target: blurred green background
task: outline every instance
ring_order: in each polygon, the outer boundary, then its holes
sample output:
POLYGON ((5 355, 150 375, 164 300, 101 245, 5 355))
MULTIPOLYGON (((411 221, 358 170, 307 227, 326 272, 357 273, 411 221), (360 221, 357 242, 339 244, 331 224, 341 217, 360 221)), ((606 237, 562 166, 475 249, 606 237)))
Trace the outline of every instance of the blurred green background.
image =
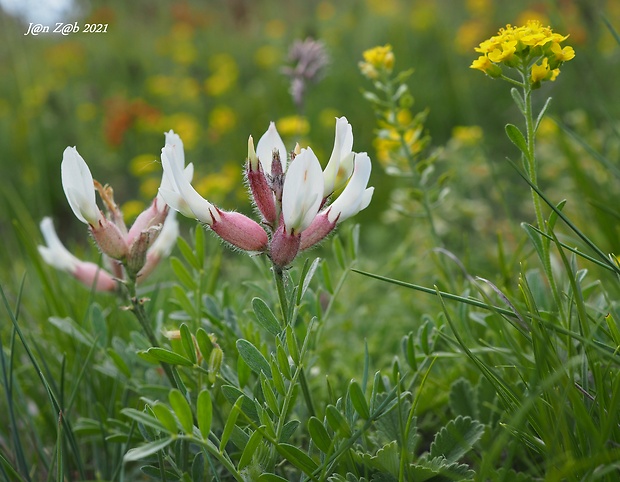
MULTIPOLYGON (((258 139, 274 119, 288 146, 310 144, 324 164, 333 146, 334 116, 346 115, 353 126, 355 151, 367 151, 376 162, 374 114, 360 92, 371 87, 357 67, 365 48, 391 43, 396 57, 395 70, 415 69, 408 83, 415 98, 414 111, 429 110, 426 128, 441 156, 436 169, 451 176, 449 197, 438 209, 439 229, 449 247, 463 257, 475 256, 481 269, 493 270, 491 247, 475 250, 479 240, 492 245, 498 230, 510 241, 512 220, 531 220, 528 191, 504 160, 518 155, 503 133, 505 123, 520 121, 505 83, 493 80, 468 67, 477 55, 472 49, 507 23, 520 24, 533 17, 570 36, 567 44, 574 46, 577 58, 565 65, 558 81, 547 83, 534 99, 539 108, 549 94, 554 98, 549 113, 576 131, 608 159, 618 158, 620 104, 615 97, 620 70, 620 48, 604 21, 620 26, 620 1, 550 0, 513 2, 485 0, 415 0, 275 1, 225 0, 168 2, 77 1, 63 21, 107 25, 106 33, 86 33, 26 35, 29 21, 0 14, 0 229, 5 249, 0 250, 0 262, 17 282, 23 274, 24 241, 36 244, 36 225, 43 216, 53 215, 62 240, 89 250, 82 225, 72 216, 61 188, 59 166, 65 146, 76 146, 98 181, 113 185, 117 199, 129 221, 154 197, 161 175, 159 157, 164 131, 175 129, 185 142, 187 160, 197 166, 194 183, 203 196, 224 208, 251 212, 241 177, 249 134, 258 139), (292 42, 310 37, 323 41, 331 60, 323 79, 308 90, 304 112, 298 112, 289 93, 289 79, 281 73, 292 42)), ((597 241, 611 252, 619 231, 600 205, 613 201, 617 187, 610 186, 599 165, 550 121, 540 133, 542 187, 551 185, 556 202, 575 191, 583 198, 583 175, 591 182, 590 199, 567 206, 585 219, 593 215, 607 219, 597 241), (577 161, 567 168, 568 153, 577 161)), ((381 163, 375 162, 371 184, 377 187, 372 205, 359 216, 366 248, 378 262, 387 259, 400 240, 417 227, 415 204, 410 217, 399 217, 390 211, 390 198, 400 182, 386 175, 381 163)), ((420 234, 422 247, 431 248, 420 234)))

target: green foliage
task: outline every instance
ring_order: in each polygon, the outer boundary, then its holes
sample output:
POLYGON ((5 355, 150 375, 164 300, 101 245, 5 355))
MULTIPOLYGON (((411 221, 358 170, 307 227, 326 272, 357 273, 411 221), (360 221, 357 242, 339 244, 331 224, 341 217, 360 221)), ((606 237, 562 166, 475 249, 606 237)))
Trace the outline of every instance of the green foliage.
POLYGON ((575 39, 575 65, 564 65, 550 101, 545 86, 533 92, 499 85, 501 80, 468 77, 467 65, 475 55, 466 37, 473 29, 494 30, 518 14, 523 5, 474 12, 476 2, 395 2, 293 2, 289 8, 278 2, 183 3, 171 6, 110 2, 81 6, 86 19, 111 25, 107 36, 24 36, 21 24, 2 14, 0 134, 4 164, 0 166, 2 313, 0 328, 0 479, 5 480, 105 480, 398 482, 403 481, 615 481, 620 467, 620 305, 618 132, 614 122, 620 115, 614 99, 619 43, 613 2, 574 7, 537 2, 535 9, 575 39), (139 163, 141 157, 156 160, 163 130, 175 129, 183 135, 196 167, 195 185, 221 208, 249 211, 240 173, 248 134, 258 137, 272 118, 284 126, 294 108, 280 69, 292 39, 310 34, 324 41, 333 60, 324 79, 307 92, 307 102, 284 138, 315 147, 321 161, 330 158, 334 116, 346 115, 353 125, 356 148, 373 158, 374 199, 355 227, 347 222, 315 251, 302 253, 290 269, 273 270, 268 259, 231 252, 201 226, 183 225, 174 253, 148 283, 101 294, 46 266, 39 255, 37 221, 49 213, 62 220, 59 233, 78 257, 105 263, 90 245, 77 243, 59 183, 58 164, 64 146, 77 144, 99 179, 115 186, 122 200, 151 201, 160 178, 159 163, 139 163), (362 79, 357 64, 366 48, 389 41, 396 59, 395 73, 379 79, 362 79))

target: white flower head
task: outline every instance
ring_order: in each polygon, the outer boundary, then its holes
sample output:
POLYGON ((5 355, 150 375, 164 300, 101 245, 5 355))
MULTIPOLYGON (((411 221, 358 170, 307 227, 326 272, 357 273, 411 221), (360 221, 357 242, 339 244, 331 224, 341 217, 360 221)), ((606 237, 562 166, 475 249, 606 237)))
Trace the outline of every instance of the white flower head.
POLYGON ((63 189, 70 206, 75 215, 81 222, 95 226, 99 223, 103 216, 96 203, 96 198, 94 185, 92 175, 85 161, 80 155, 75 147, 67 147, 63 154, 63 159, 61 165, 61 176, 63 189))
POLYGON ((168 187, 160 187, 159 193, 167 204, 187 217, 193 218, 210 225, 215 221, 219 221, 219 215, 216 208, 199 194, 193 187, 190 182, 187 175, 188 169, 183 170, 181 164, 176 157, 178 152, 174 145, 167 144, 162 150, 161 158, 164 171, 164 175, 169 181, 168 187))
POLYGON ((323 197, 323 175, 319 161, 311 148, 302 149, 289 166, 284 183, 282 198, 282 212, 285 226, 288 231, 300 232, 309 226, 314 219, 321 205, 323 197))
POLYGON ((58 237, 54 227, 51 217, 44 217, 40 224, 40 228, 47 246, 38 246, 38 251, 45 262, 49 265, 59 270, 71 273, 74 272, 80 260, 70 253, 62 243, 58 237))
POLYGON ((348 179, 353 168, 353 163, 354 153, 352 152, 353 142, 352 126, 345 117, 336 118, 336 128, 334 146, 329 160, 324 172, 324 191, 323 196, 324 198, 332 194, 336 187, 337 179, 339 176, 339 172, 344 172, 344 179, 348 179))
POLYGON ((353 216, 368 206, 372 198, 374 187, 366 188, 368 183, 371 171, 371 161, 366 152, 355 154, 354 167, 353 173, 346 187, 340 195, 328 208, 328 217, 331 222, 341 222, 353 216))
POLYGON ((282 172, 286 171, 287 161, 287 150, 278 132, 274 122, 271 121, 268 129, 259 140, 256 149, 256 153, 260 162, 264 172, 268 174, 271 174, 273 155, 274 151, 278 152, 282 166, 282 172))

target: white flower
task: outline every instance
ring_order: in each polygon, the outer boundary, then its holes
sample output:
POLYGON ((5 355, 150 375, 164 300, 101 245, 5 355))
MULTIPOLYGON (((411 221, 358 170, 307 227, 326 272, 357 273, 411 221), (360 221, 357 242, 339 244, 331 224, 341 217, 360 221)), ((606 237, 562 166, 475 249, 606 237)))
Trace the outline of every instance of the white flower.
POLYGON ((274 122, 270 122, 269 128, 261 138, 260 138, 256 147, 256 153, 260 162, 264 172, 268 174, 272 174, 272 163, 274 151, 277 151, 279 155, 282 168, 282 172, 286 171, 287 165, 287 150, 277 130, 274 122))
POLYGON ((179 147, 175 144, 167 144, 162 150, 161 157, 164 172, 164 176, 167 180, 162 182, 159 193, 168 205, 174 209, 182 213, 184 216, 196 219, 207 224, 212 225, 214 221, 219 221, 219 215, 216 207, 205 199, 194 189, 183 170, 181 162, 179 160, 179 147))
POLYGON ((154 255, 158 256, 160 258, 168 256, 173 248, 179 235, 179 225, 174 211, 171 211, 164 222, 158 237, 148 250, 147 257, 154 255))
POLYGON ((44 217, 40 224, 40 228, 47 246, 38 246, 38 251, 45 262, 56 269, 72 273, 80 262, 80 260, 70 253, 62 243, 58 237, 54 227, 51 217, 44 217))
POLYGON ((100 267, 93 263, 80 260, 68 251, 56 234, 51 218, 45 217, 40 224, 40 228, 47 246, 38 246, 38 251, 45 262, 56 269, 69 273, 86 286, 90 288, 94 287, 97 291, 111 291, 115 289, 117 285, 116 281, 112 275, 100 267))
POLYGON ((71 208, 78 219, 83 222, 92 226, 97 226, 102 219, 103 215, 97 205, 92 175, 85 161, 80 155, 75 147, 67 147, 63 154, 63 159, 61 165, 61 174, 63 189, 71 208))
POLYGON ((353 216, 368 206, 372 198, 374 187, 366 188, 368 183, 371 171, 371 161, 367 153, 363 152, 355 155, 354 169, 347 185, 343 191, 338 197, 327 209, 328 218, 332 222, 341 222, 353 216))
POLYGON ((290 165, 285 178, 282 197, 282 212, 286 229, 290 233, 294 232, 299 233, 305 229, 311 224, 321 205, 323 197, 323 174, 318 160, 311 148, 301 150, 290 165))
POLYGON ((336 118, 336 130, 333 150, 327 165, 324 171, 324 189, 323 198, 327 197, 335 191, 338 178, 342 178, 345 182, 349 177, 353 168, 353 163, 354 153, 352 152, 353 140, 352 127, 345 117, 336 118))
POLYGON ((170 180, 170 189, 160 188, 159 192, 167 204, 187 217, 193 218, 209 225, 211 229, 223 239, 232 245, 243 250, 253 252, 259 252, 264 250, 268 242, 268 237, 262 226, 241 213, 222 211, 201 196, 193 187, 185 175, 177 158, 178 152, 173 145, 167 144, 162 150, 161 158, 165 176, 170 180))

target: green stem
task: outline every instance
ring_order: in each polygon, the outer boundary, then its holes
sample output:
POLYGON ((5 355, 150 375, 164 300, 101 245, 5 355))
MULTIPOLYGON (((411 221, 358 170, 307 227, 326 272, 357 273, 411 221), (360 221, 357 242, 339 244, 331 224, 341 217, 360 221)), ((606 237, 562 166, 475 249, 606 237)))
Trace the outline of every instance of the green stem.
MULTIPOLYGON (((527 146, 526 161, 528 173, 530 180, 534 186, 538 187, 537 180, 537 165, 535 155, 535 133, 531 97, 532 91, 531 86, 524 77, 524 96, 525 110, 524 114, 526 125, 526 138, 527 146)), ((531 191, 538 227, 539 229, 544 230, 544 219, 542 215, 541 203, 538 195, 532 187, 531 191)))
POLYGON ((289 324, 288 315, 288 302, 287 302, 283 276, 283 271, 280 267, 274 266, 273 268, 274 278, 280 304, 283 321, 284 322, 283 326, 287 326, 289 324))
MULTIPOLYGON (((292 324, 292 320, 289 319, 289 312, 285 289, 284 285, 283 272, 281 268, 274 266, 273 271, 284 324, 283 325, 285 328, 292 324)), ((300 370, 299 379, 303 395, 309 414, 314 416, 315 412, 311 395, 305 375, 303 367, 303 360, 305 353, 305 349, 300 355, 300 360, 298 366, 299 372, 300 370)), ((308 346, 307 342, 311 332, 309 325, 303 345, 308 346)), ((292 325, 290 329, 294 329, 292 325)))
MULTIPOLYGON (((125 284, 127 289, 128 297, 131 303, 131 309, 141 326, 150 343, 154 347, 158 347, 159 343, 151 326, 150 321, 147 315, 142 302, 137 296, 135 280, 129 279, 125 284)), ((161 362, 162 369, 163 369, 170 382, 172 387, 179 388, 179 385, 174 375, 172 367, 168 363, 161 362)))
MULTIPOLYGON (((537 165, 535 153, 535 136, 536 136, 532 106, 532 88, 527 77, 529 68, 522 72, 523 78, 524 107, 525 109, 524 114, 526 125, 526 137, 527 146, 526 161, 528 174, 531 184, 530 189, 534 206, 538 228, 541 232, 546 232, 545 223, 542 212, 541 199, 537 191, 538 186, 537 181, 537 165)), ((560 295, 554 277, 551 265, 549 247, 549 239, 543 238, 543 264, 555 302, 560 312, 562 319, 566 319, 560 295)))

